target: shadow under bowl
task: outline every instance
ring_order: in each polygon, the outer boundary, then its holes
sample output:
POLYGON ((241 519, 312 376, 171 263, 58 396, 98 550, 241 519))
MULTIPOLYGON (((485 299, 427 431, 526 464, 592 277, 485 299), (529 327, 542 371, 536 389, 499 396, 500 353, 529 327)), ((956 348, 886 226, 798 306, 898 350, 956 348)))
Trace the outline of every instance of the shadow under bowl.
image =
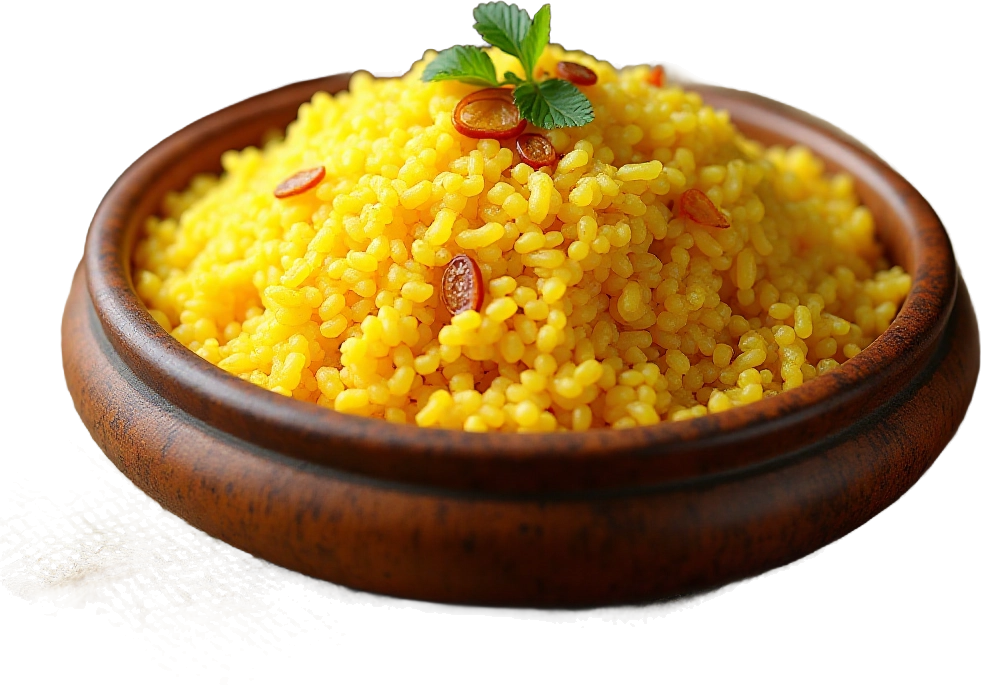
POLYGON ((85 252, 64 311, 62 348, 66 379, 77 410, 98 445, 123 473, 166 508, 207 533, 282 566, 358 589, 423 600, 497 605, 578 606, 654 600, 709 588, 790 562, 848 533, 894 502, 931 465, 961 423, 974 390, 979 367, 978 326, 943 226, 928 204, 908 182, 862 145, 827 124, 785 105, 754 95, 717 87, 693 85, 709 104, 728 111, 743 133, 766 144, 807 144, 831 170, 851 173, 862 201, 872 210, 890 257, 913 275, 913 288, 893 323, 872 345, 840 368, 790 392, 720 414, 645 428, 554 434, 480 434, 420 428, 345 415, 277 395, 225 373, 180 345, 150 317, 136 295, 131 280, 131 248, 147 217, 156 212, 166 192, 184 187, 196 173, 218 171, 221 152, 256 144, 270 128, 284 128, 314 92, 343 90, 349 78, 343 74, 281 87, 207 116, 159 143, 124 172, 104 198, 90 226, 85 252))

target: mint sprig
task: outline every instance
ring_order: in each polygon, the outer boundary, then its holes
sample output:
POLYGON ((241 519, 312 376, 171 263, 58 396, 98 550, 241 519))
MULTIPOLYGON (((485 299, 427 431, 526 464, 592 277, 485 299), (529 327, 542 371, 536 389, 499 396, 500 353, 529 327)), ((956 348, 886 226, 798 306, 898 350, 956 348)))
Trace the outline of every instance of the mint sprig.
MULTIPOLYGON (((571 82, 552 78, 539 81, 534 78, 534 68, 550 38, 550 7, 547 3, 531 18, 526 11, 508 3, 497 1, 478 5, 474 10, 475 29, 489 44, 518 59, 524 72, 524 79, 509 70, 504 75, 503 83, 514 86, 514 101, 522 117, 537 127, 547 129, 582 126, 592 121, 594 117, 592 106, 587 97, 571 82)), ((437 54, 436 58, 424 69, 423 81, 456 80, 476 85, 496 87, 501 85, 490 57, 481 48, 473 46, 454 46, 437 54)))
POLYGON ((532 21, 530 28, 522 40, 521 50, 518 56, 525 71, 526 79, 532 79, 534 67, 549 41, 550 35, 550 22, 551 18, 550 5, 545 4, 538 11, 532 21))
MULTIPOLYGON (((503 2, 493 2, 478 5, 473 12, 475 21, 474 28, 489 44, 497 47, 508 54, 521 58, 522 44, 530 29, 531 20, 527 12, 514 5, 510 5, 503 2)), ((523 67, 527 68, 526 64, 522 63, 523 67)))
POLYGON ((495 67, 489 55, 477 46, 455 46, 439 53, 435 59, 427 65, 423 73, 423 80, 430 81, 457 80, 474 85, 493 87, 499 86, 495 67))
POLYGON ((525 82, 515 87, 513 95, 515 103, 524 118, 542 128, 548 129, 580 126, 593 120, 593 111, 589 101, 573 83, 559 79, 550 79, 540 82, 525 82))

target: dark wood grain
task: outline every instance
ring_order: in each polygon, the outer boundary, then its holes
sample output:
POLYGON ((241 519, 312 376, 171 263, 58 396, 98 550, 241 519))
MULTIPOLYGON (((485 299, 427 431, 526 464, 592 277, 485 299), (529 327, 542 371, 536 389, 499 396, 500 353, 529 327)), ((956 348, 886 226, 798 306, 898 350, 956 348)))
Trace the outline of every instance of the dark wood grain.
POLYGON ((99 445, 124 473, 167 508, 216 537, 290 568, 362 589, 440 601, 538 605, 589 604, 653 599, 715 585, 795 559, 859 526, 906 491, 938 455, 961 421, 974 390, 979 364, 977 324, 945 231, 927 202, 883 161, 847 136, 810 116, 760 97, 718 88, 698 87, 708 101, 729 110, 742 129, 763 142, 805 142, 834 168, 852 172, 862 199, 874 211, 890 255, 914 276, 913 290, 890 328, 854 360, 792 392, 713 416, 626 431, 596 430, 583 434, 509 435, 430 430, 347 416, 259 389, 203 361, 171 338, 147 315, 130 285, 130 247, 137 231, 168 190, 181 187, 197 172, 215 168, 222 151, 255 143, 268 128, 285 126, 312 92, 344 88, 344 75, 288 86, 213 114, 168 138, 131 166, 107 194, 90 227, 85 256, 66 308, 62 338, 66 378, 80 414, 99 445))

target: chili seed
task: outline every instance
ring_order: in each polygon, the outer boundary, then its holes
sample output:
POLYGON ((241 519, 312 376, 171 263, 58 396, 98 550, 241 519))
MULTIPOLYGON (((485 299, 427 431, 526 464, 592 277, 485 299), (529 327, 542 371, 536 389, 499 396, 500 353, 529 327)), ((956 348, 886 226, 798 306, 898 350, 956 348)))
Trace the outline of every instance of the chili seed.
POLYGON ((274 191, 275 198, 284 198, 297 195, 307 191, 317 186, 325 178, 325 169, 322 165, 314 168, 300 171, 294 174, 277 185, 274 191))
POLYGON ((697 189, 690 189, 683 192, 679 198, 678 203, 680 215, 700 225, 717 228, 727 228, 731 225, 728 220, 705 193, 697 189))
POLYGON ((458 254, 449 261, 444 270, 441 283, 441 298, 452 316, 470 310, 479 311, 482 304, 484 291, 482 275, 476 262, 470 257, 464 254, 458 254))
POLYGON ((648 83, 656 87, 663 87, 664 83, 665 72, 664 67, 660 65, 653 66, 647 76, 648 83))
POLYGON ((473 138, 483 138, 504 139, 516 136, 522 132, 528 123, 521 117, 518 109, 513 100, 512 90, 505 88, 490 88, 473 92, 462 99, 455 108, 453 116, 454 127, 463 135, 473 138))
POLYGON ((518 136, 516 143, 517 151, 521 160, 534 169, 540 169, 541 167, 554 165, 556 161, 556 151, 548 139, 540 134, 531 133, 518 136))
POLYGON ((598 79, 597 74, 591 69, 583 65, 573 62, 567 62, 563 61, 556 64, 556 70, 558 77, 578 85, 590 86, 595 84, 598 79))

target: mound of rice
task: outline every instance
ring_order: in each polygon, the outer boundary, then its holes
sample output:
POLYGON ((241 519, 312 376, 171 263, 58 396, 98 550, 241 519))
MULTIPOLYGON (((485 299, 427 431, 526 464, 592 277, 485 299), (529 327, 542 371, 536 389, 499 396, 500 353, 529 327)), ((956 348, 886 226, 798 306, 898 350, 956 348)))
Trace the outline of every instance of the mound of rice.
MULTIPOLYGON (((562 159, 536 172, 516 158, 513 141, 475 140, 459 135, 452 123, 453 108, 474 87, 454 82, 424 83, 419 78, 430 55, 399 80, 355 74, 348 93, 315 95, 280 139, 224 155, 222 177, 197 177, 186 191, 168 196, 163 217, 150 218, 134 256, 137 290, 153 317, 180 342, 218 367, 269 390, 338 411, 427 426, 482 431, 546 431, 648 425, 720 412, 794 388, 854 357, 888 326, 912 284, 909 275, 884 261, 870 212, 858 202, 849 176, 824 174, 822 163, 803 147, 766 149, 740 135, 727 117, 678 87, 649 85, 647 66, 616 70, 606 63, 550 45, 538 65, 553 74, 558 60, 578 61, 598 73, 599 84, 584 89, 596 110, 593 124, 546 133, 562 159), (482 270, 486 293, 481 310, 450 316, 440 299, 441 267, 460 252, 471 256, 482 270), (707 228, 676 215, 675 200, 688 187, 703 190, 731 221, 728 229, 707 228), (298 169, 325 166, 327 178, 312 191, 280 201, 272 190, 298 169)), ((520 69, 512 58, 491 50, 498 72, 520 69)))

